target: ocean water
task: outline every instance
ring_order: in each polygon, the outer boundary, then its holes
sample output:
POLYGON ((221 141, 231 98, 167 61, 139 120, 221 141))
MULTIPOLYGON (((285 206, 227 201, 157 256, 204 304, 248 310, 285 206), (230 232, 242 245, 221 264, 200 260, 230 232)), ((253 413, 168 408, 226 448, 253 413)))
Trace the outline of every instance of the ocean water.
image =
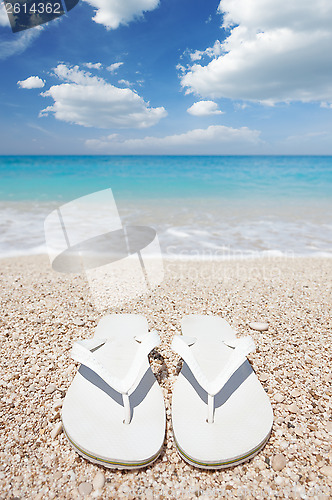
MULTIPOLYGON (((269 255, 310 256, 332 256, 332 157, 272 157, 268 156, 204 157, 186 156, 182 157, 124 156, 119 157, 99 156, 15 157, 0 157, 0 257, 46 252, 44 233, 44 219, 52 210, 66 202, 87 194, 108 188, 112 189, 119 213, 124 224, 150 225, 157 230, 163 254, 170 257, 187 256, 206 258, 227 258, 269 255)), ((108 218, 104 208, 100 205, 99 219, 108 218)), ((86 218, 80 213, 77 220, 78 226, 86 218)))

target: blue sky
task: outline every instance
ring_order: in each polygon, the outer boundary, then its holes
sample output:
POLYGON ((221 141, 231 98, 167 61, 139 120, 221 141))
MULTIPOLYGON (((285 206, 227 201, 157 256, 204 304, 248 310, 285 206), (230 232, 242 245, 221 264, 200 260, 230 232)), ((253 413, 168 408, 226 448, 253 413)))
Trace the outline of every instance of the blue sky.
POLYGON ((216 0, 133 0, 121 3, 115 0, 82 0, 69 14, 43 26, 18 33, 11 33, 3 4, 0 11, 0 58, 1 72, 0 95, 0 154, 313 154, 332 154, 332 6, 330 0, 318 0, 314 3, 307 0, 216 0))

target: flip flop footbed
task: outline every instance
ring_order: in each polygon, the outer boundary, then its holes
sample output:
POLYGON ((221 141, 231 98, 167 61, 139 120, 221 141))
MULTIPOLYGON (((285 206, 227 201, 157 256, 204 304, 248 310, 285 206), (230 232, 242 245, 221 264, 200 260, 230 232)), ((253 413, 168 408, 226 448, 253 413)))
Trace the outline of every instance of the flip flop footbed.
MULTIPOLYGON (((206 468, 220 468, 234 465, 250 458, 258 452, 264 445, 269 436, 272 427, 273 419, 271 404, 263 388, 257 378, 248 360, 244 360, 242 364, 234 373, 220 391, 214 398, 214 423, 207 423, 208 394, 198 383, 188 365, 184 362, 182 370, 173 388, 172 411, 173 431, 178 450, 185 460, 199 467, 206 468)), ((219 374, 234 350, 223 342, 224 337, 229 341, 236 338, 234 334, 230 335, 229 327, 223 336, 223 319, 219 323, 219 330, 204 336, 204 330, 209 331, 209 317, 205 322, 199 316, 200 332, 196 329, 195 335, 196 341, 190 348, 208 379, 212 380, 219 374)), ((184 328, 186 335, 192 334, 189 328, 184 328)), ((214 327, 218 322, 218 318, 213 318, 214 327)), ((195 322, 192 316, 189 321, 195 322)))
MULTIPOLYGON (((81 365, 67 393, 62 410, 62 419, 65 432, 70 442, 79 453, 94 462, 102 464, 107 467, 122 468, 133 468, 145 466, 157 457, 162 447, 165 433, 165 412, 162 392, 153 374, 146 358, 140 369, 140 381, 129 397, 131 412, 131 420, 129 424, 124 423, 124 410, 122 394, 116 391, 91 369, 86 366, 81 365)), ((93 352, 95 358, 107 368, 110 374, 120 378, 124 378, 130 366, 140 345, 134 340, 135 329, 130 335, 120 336, 102 345, 93 352)))

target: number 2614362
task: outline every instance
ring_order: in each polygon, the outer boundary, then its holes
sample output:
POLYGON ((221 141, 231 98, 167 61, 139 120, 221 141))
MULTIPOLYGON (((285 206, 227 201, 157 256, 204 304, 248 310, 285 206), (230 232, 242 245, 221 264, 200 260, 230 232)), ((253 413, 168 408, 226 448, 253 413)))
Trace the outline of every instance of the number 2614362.
POLYGON ((62 14, 61 4, 59 3, 44 2, 24 3, 18 3, 11 4, 13 3, 6 3, 6 8, 7 14, 38 14, 62 14))

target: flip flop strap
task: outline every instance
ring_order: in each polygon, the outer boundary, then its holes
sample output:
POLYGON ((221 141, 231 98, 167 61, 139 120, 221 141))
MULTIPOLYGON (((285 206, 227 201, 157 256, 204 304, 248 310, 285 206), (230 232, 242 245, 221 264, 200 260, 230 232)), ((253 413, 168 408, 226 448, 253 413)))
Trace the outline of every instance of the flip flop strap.
MULTIPOLYGON (((129 397, 130 393, 137 385, 142 365, 150 351, 154 348, 159 345, 160 341, 159 335, 154 331, 152 331, 143 336, 135 338, 140 344, 132 364, 126 376, 122 379, 118 378, 111 374, 105 366, 94 356, 93 351, 108 342, 112 342, 112 339, 103 339, 97 338, 81 340, 74 343, 71 353, 71 357, 75 360, 94 371, 100 377, 110 386, 118 392, 129 397)), ((127 407, 124 400, 124 406, 127 407)))
POLYGON ((194 343, 193 339, 187 338, 177 334, 173 339, 172 345, 172 349, 179 354, 186 363, 201 386, 208 393, 208 422, 213 423, 214 405, 214 396, 220 392, 230 378, 246 359, 247 355, 255 350, 255 345, 253 339, 249 336, 231 341, 224 341, 224 344, 234 349, 228 361, 216 378, 211 381, 208 379, 201 368, 190 347, 194 343))

